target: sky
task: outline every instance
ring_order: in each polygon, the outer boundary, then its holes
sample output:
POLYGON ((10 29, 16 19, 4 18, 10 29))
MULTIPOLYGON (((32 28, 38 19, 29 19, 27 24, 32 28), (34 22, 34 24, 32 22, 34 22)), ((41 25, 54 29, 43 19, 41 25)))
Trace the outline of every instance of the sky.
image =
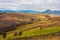
POLYGON ((4 9, 17 10, 33 10, 40 11, 49 10, 47 9, 52 10, 60 10, 60 0, 0 0, 0 9, 4 9))

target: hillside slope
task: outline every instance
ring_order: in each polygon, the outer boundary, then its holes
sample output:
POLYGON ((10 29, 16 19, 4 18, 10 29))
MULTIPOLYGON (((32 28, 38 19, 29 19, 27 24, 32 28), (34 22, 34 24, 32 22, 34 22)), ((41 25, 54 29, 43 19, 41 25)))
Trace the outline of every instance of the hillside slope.
MULTIPOLYGON (((12 12, 10 13, 0 13, 0 34, 4 34, 2 33, 6 34, 5 33, 7 34, 7 38, 5 39, 9 39, 10 38, 11 39, 16 37, 17 38, 29 36, 33 36, 47 34, 54 33, 60 31, 60 16, 58 16, 51 14, 28 14, 22 13, 18 13, 14 12, 16 13, 12 12), (21 36, 18 35, 19 32, 23 32, 21 36), (14 35, 16 32, 18 36, 14 36, 14 35), (27 35, 27 33, 28 33, 28 34, 27 35)), ((3 36, 0 36, 0 39, 3 39, 1 37, 3 36)))
MULTIPOLYGON (((50 19, 53 18, 52 16, 44 14, 29 14, 19 13, 15 13, 11 12, 13 13, 0 13, 0 29, 4 31, 4 30, 8 30, 6 31, 11 30, 19 26, 25 25, 26 24, 30 24, 36 22, 44 21, 48 20, 52 20, 50 19), (13 28, 12 29, 12 27, 13 27, 13 28)), ((55 16, 54 15, 54 17, 55 17, 55 16)))

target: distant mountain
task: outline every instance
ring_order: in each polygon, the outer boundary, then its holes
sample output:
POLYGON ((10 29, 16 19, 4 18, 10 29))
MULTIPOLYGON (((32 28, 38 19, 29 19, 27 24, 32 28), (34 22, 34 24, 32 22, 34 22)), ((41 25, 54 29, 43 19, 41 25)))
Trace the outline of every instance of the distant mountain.
POLYGON ((29 10, 18 10, 19 12, 30 13, 39 13, 39 11, 29 10))
POLYGON ((60 15, 60 10, 56 10, 52 11, 51 10, 47 10, 42 13, 50 14, 53 14, 60 15))
POLYGON ((0 12, 19 12, 28 13, 39 14, 53 14, 60 15, 60 10, 56 10, 52 11, 53 10, 47 10, 42 12, 31 10, 0 10, 0 12))
POLYGON ((38 11, 28 10, 0 10, 0 12, 18 12, 29 13, 40 13, 38 11))
POLYGON ((13 10, 0 10, 0 12, 16 12, 13 10))

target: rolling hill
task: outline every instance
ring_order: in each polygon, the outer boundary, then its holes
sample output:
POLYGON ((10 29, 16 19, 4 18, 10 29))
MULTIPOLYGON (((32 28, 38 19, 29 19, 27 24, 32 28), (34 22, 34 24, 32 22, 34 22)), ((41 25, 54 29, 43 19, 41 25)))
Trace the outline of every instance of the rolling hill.
MULTIPOLYGON (((16 38, 12 35, 14 35, 16 31, 18 34, 21 30, 23 33, 23 35, 21 36, 15 36, 20 38, 21 37, 31 36, 40 35, 54 33, 60 31, 60 16, 59 16, 52 14, 28 14, 17 12, 9 12, 7 13, 0 13, 0 34, 3 34, 5 31, 7 34, 7 38, 5 39, 9 39, 11 37, 12 38, 16 38), (39 29, 44 29, 42 30, 39 29), (50 32, 47 32, 48 31, 50 32), (40 32, 41 32, 41 33, 40 34, 40 32), (27 33, 28 33, 28 34, 27 35, 27 33)), ((0 35, 0 37, 1 37, 1 36, 0 35)))
POLYGON ((45 21, 49 21, 54 19, 52 18, 55 18, 54 21, 56 19, 60 20, 60 18, 56 18, 55 17, 59 17, 57 16, 51 15, 53 16, 46 14, 30 14, 18 13, 14 12, 16 13, 13 12, 11 13, 0 13, 1 14, 0 17, 0 29, 4 29, 4 28, 8 30, 10 29, 7 29, 12 27, 15 28, 17 26, 19 26, 27 24, 31 24, 35 22, 38 22, 43 21, 41 22, 45 21))

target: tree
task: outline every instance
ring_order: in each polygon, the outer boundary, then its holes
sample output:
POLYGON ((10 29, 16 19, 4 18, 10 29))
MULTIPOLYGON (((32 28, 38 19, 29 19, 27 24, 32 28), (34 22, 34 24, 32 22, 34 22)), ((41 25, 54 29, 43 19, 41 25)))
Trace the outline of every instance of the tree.
POLYGON ((15 32, 14 36, 18 36, 18 34, 19 33, 15 32))
POLYGON ((42 27, 40 27, 40 30, 42 30, 42 27))
POLYGON ((20 30, 19 35, 22 35, 22 31, 21 32, 20 30))
POLYGON ((6 32, 3 32, 3 38, 6 38, 6 32))

